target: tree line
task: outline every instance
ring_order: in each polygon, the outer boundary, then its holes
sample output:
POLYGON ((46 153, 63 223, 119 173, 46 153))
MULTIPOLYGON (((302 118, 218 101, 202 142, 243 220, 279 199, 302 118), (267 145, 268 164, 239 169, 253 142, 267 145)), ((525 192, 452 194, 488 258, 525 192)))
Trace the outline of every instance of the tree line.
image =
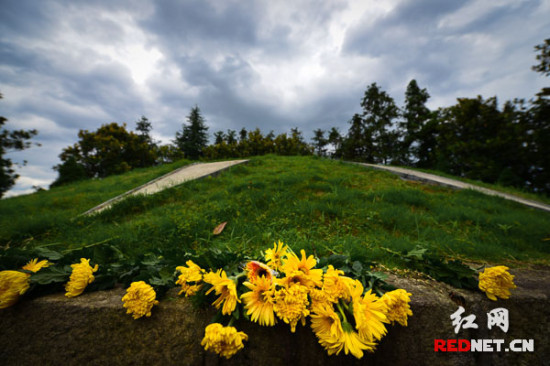
MULTIPOLYGON (((272 131, 264 135, 260 129, 215 131, 213 144, 209 145, 208 128, 198 106, 193 107, 181 132, 177 132, 173 144, 157 146, 148 134, 152 126, 144 116, 137 124, 135 132, 126 132, 123 126, 113 124, 102 126, 97 132, 79 131, 80 142, 64 150, 60 157, 63 163, 56 168, 60 174, 54 185, 61 184, 74 178, 97 177, 123 172, 135 167, 149 166, 183 157, 190 159, 217 159, 254 156, 272 153, 283 155, 318 155, 347 160, 407 166, 440 171, 461 177, 512 186, 543 193, 550 194, 550 88, 545 88, 529 101, 516 99, 499 106, 496 97, 458 98, 456 105, 431 111, 426 105, 431 95, 413 79, 406 88, 403 107, 397 106, 393 98, 375 82, 368 86, 360 102, 361 112, 350 117, 348 133, 341 133, 335 126, 329 130, 315 129, 311 143, 306 142, 301 131, 294 127, 290 132, 277 135, 272 131)), ((536 47, 538 64, 532 69, 546 76, 550 75, 550 38, 536 47)))
MULTIPOLYGON (((277 135, 272 131, 264 135, 260 129, 216 131, 213 135, 214 141, 209 145, 208 126, 198 106, 192 108, 186 121, 171 143, 162 145, 151 137, 152 123, 144 116, 136 122, 135 131, 128 131, 125 124, 111 123, 102 125, 97 131, 79 130, 77 143, 63 149, 60 156, 61 163, 53 168, 59 173, 52 187, 83 179, 100 178, 137 168, 170 162, 183 158, 208 160, 262 155, 271 153, 283 155, 308 155, 315 154, 339 159, 408 166, 436 170, 462 177, 513 186, 546 194, 550 194, 550 88, 544 88, 531 100, 514 99, 499 106, 496 97, 459 98, 454 106, 432 110, 426 106, 430 96, 426 88, 421 88, 415 80, 411 80, 406 89, 403 107, 397 106, 393 98, 376 83, 368 85, 360 102, 362 112, 351 116, 347 133, 341 133, 335 126, 328 130, 316 129, 309 144, 298 127, 277 135)), ((12 168, 12 162, 4 157, 7 149, 20 150, 30 147, 28 140, 37 134, 36 130, 5 131, 0 131, 0 196, 12 186, 17 176, 12 168)), ((550 76, 550 38, 536 46, 538 64, 531 68, 545 76, 550 76)), ((1 116, 0 127, 8 120, 1 116)))

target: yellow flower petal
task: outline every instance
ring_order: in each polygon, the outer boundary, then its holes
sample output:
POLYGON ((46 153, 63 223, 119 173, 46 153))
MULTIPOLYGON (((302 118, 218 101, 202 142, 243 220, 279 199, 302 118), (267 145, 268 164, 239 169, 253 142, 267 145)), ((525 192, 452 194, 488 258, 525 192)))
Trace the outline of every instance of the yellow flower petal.
POLYGON ((69 281, 65 286, 66 292, 65 296, 69 297, 75 297, 83 293, 88 284, 92 283, 96 277, 92 274, 98 270, 98 265, 91 267, 89 263, 90 259, 81 258, 81 262, 76 264, 72 264, 71 266, 73 269, 69 281))
POLYGON ((4 309, 13 305, 18 301, 20 296, 24 294, 29 288, 29 281, 30 275, 26 273, 17 271, 12 271, 9 270, 5 271, 0 271, 0 309, 4 309))
POLYGON ((479 273, 479 288, 484 291, 489 299, 496 301, 498 297, 504 299, 508 299, 510 296, 510 289, 517 288, 513 281, 514 277, 508 271, 509 268, 505 266, 495 266, 497 267, 486 268, 483 272, 479 273))
POLYGON ((156 293, 152 287, 143 281, 139 281, 137 282, 133 282, 127 290, 126 295, 121 299, 124 303, 123 307, 127 309, 127 314, 132 314, 133 318, 137 319, 144 316, 149 317, 151 316, 151 311, 154 305, 158 305, 159 303, 156 299, 156 293))

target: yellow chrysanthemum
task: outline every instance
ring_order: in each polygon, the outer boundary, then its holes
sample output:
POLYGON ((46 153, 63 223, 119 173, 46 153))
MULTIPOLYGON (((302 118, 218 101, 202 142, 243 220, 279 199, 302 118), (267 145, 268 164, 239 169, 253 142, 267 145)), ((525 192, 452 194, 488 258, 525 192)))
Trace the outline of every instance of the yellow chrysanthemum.
POLYGON ((181 290, 179 294, 185 293, 186 297, 195 295, 202 287, 202 281, 205 271, 199 266, 189 259, 186 263, 187 267, 181 266, 176 267, 176 270, 181 273, 178 278, 176 282, 177 285, 181 285, 181 290))
POLYGON ((90 259, 81 258, 81 262, 76 264, 72 264, 71 266, 73 269, 69 281, 65 286, 66 292, 65 296, 69 297, 75 297, 79 295, 84 291, 88 284, 92 283, 95 278, 92 274, 98 270, 98 266, 97 264, 92 268, 89 263, 90 259))
POLYGON ((324 303, 314 307, 314 309, 310 316, 312 329, 319 341, 319 342, 325 349, 329 355, 335 354, 341 350, 341 340, 343 336, 343 331, 341 321, 339 317, 335 312, 332 304, 324 303))
POLYGON ((275 243, 273 249, 267 249, 265 252, 264 257, 267 262, 267 265, 271 268, 277 271, 281 270, 282 266, 283 260, 287 258, 288 254, 288 248, 283 242, 279 241, 275 243))
POLYGON ((4 309, 13 305, 18 301, 19 297, 27 291, 29 287, 29 281, 30 275, 23 272, 7 270, 8 271, 0 271, 0 309, 4 309))
POLYGON ((334 269, 333 265, 329 265, 327 270, 324 275, 323 290, 326 294, 329 300, 333 302, 337 302, 341 298, 349 302, 351 296, 350 289, 350 285, 352 285, 353 281, 351 278, 343 276, 344 272, 340 270, 334 269))
POLYGON ((389 322, 385 314, 387 312, 385 303, 381 302, 378 297, 369 290, 361 297, 363 291, 363 287, 359 280, 354 280, 354 284, 351 288, 351 292, 353 307, 353 313, 357 329, 361 337, 367 342, 374 342, 380 340, 388 332, 384 324, 389 322))
POLYGON ((354 331, 353 326, 346 321, 342 322, 339 315, 335 312, 332 304, 326 304, 318 307, 311 315, 311 326, 320 343, 325 349, 329 355, 338 354, 343 350, 345 354, 351 354, 359 359, 363 357, 363 350, 373 351, 376 344, 367 341, 354 331))
POLYGON ((498 296, 503 299, 508 299, 510 296, 510 289, 517 288, 513 281, 514 277, 508 271, 509 268, 505 266, 497 266, 495 267, 487 268, 482 272, 479 273, 479 288, 484 291, 489 299, 496 301, 498 296))
POLYGON ((133 282, 127 290, 127 293, 121 298, 124 303, 123 307, 127 309, 127 314, 132 314, 133 318, 137 319, 144 316, 149 317, 151 316, 151 311, 154 305, 158 305, 159 303, 156 299, 156 293, 152 287, 143 281, 139 281, 137 282, 133 282))
MULTIPOLYGON (((341 342, 341 347, 343 346, 344 351, 346 355, 351 354, 355 357, 359 359, 363 357, 364 353, 362 352, 365 350, 369 351, 373 351, 375 347, 374 343, 367 340, 359 334, 353 330, 353 326, 345 321, 342 325, 343 330, 343 334, 341 342)), ((340 353, 338 351, 336 354, 340 353)))
POLYGON ((310 309, 313 313, 318 306, 328 305, 332 306, 332 302, 331 301, 327 295, 326 292, 321 289, 314 288, 310 288, 309 291, 310 301, 311 299, 310 309))
POLYGON ((248 336, 243 332, 238 332, 235 327, 229 326, 225 327, 218 323, 209 324, 205 329, 205 335, 201 343, 205 350, 214 352, 221 356, 225 357, 227 359, 231 358, 231 357, 244 347, 243 341, 248 340, 248 336))
POLYGON ((306 258, 306 254, 304 250, 301 250, 302 259, 300 259, 293 253, 289 254, 287 259, 284 263, 282 269, 288 279, 292 279, 292 282, 299 282, 311 288, 314 287, 321 287, 322 283, 323 273, 322 269, 314 269, 317 262, 312 254, 306 258))
POLYGON ((30 261, 24 266, 21 268, 32 272, 37 272, 43 268, 45 268, 51 265, 52 264, 47 261, 49 260, 43 260, 39 262, 38 263, 38 258, 35 258, 30 261))
POLYGON ((257 261, 250 261, 246 264, 245 269, 247 272, 247 276, 250 282, 253 283, 260 277, 266 277, 271 283, 274 275, 274 271, 267 265, 257 261))
POLYGON ((233 312, 238 301, 240 304, 236 288, 236 284, 233 280, 228 278, 224 270, 220 269, 216 272, 209 272, 204 276, 203 281, 214 286, 205 293, 208 294, 213 291, 215 291, 216 295, 220 295, 216 301, 213 304, 218 310, 223 303, 222 314, 227 316, 233 312))
POLYGON ((388 319, 391 323, 397 322, 403 326, 407 326, 408 317, 413 315, 409 305, 411 293, 409 293, 402 289, 398 289, 393 291, 385 293, 380 299, 386 306, 387 310, 386 315, 388 319))
POLYGON ((292 334, 293 332, 294 334, 298 321, 302 320, 302 323, 305 323, 305 319, 309 315, 308 304, 309 306, 308 295, 308 288, 299 284, 295 284, 287 288, 283 288, 275 292, 275 297, 274 310, 278 317, 286 323, 290 325, 292 334))
POLYGON ((252 291, 244 293, 241 297, 248 314, 253 322, 257 322, 262 326, 273 326, 275 323, 275 319, 273 307, 274 299, 274 285, 270 280, 265 277, 258 277, 255 283, 245 282, 244 285, 252 291))

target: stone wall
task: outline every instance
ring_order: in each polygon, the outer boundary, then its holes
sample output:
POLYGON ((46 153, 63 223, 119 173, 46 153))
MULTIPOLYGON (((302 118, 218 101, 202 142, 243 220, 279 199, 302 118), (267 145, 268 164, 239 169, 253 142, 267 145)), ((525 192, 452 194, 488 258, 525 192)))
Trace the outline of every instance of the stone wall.
POLYGON ((550 365, 550 271, 519 270, 515 271, 517 287, 509 300, 494 302, 487 299, 484 294, 457 290, 433 281, 392 277, 391 281, 398 287, 404 288, 413 294, 411 304, 414 315, 410 318, 408 327, 392 326, 375 353, 358 360, 351 356, 327 356, 308 327, 299 326, 295 334, 291 334, 287 325, 281 323, 271 329, 244 322, 236 327, 249 335, 249 340, 242 351, 229 360, 219 359, 217 355, 205 352, 200 345, 204 330, 214 313, 212 309, 202 310, 194 309, 186 299, 176 297, 173 291, 153 310, 153 317, 136 320, 125 314, 121 300, 125 290, 121 289, 84 294, 74 299, 65 298, 62 293, 29 300, 23 300, 12 308, 0 310, 0 364, 5 365, 268 365, 538 365, 550 365), (445 339, 456 338, 471 339, 486 338, 505 339, 507 344, 512 339, 535 339, 535 353, 498 352, 484 353, 434 353, 434 339, 445 339), (466 314, 476 314, 479 329, 462 330, 456 336, 449 316, 459 308, 449 295, 450 289, 465 299, 466 314), (498 307, 508 308, 510 316, 509 332, 504 333, 499 328, 487 330, 486 312, 498 307))

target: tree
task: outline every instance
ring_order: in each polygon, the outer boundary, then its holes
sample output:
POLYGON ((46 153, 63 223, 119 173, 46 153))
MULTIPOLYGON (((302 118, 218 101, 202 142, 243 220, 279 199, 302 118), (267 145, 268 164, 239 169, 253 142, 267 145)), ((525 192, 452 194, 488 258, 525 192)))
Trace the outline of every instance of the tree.
MULTIPOLYGON (((536 96, 537 98, 532 102, 532 106, 529 111, 528 126, 529 140, 528 144, 529 148, 529 156, 531 183, 531 189, 548 193, 550 193, 550 110, 550 88, 543 88, 536 96)), ((550 76, 550 39, 546 39, 542 44, 535 46, 535 50, 540 51, 536 58, 540 63, 532 67, 534 71, 539 72, 547 77, 550 76)))
POLYGON ((418 159, 419 135, 426 122, 430 117, 430 111, 425 105, 430 96, 426 89, 421 89, 413 78, 408 85, 405 94, 405 106, 403 110, 403 120, 400 126, 404 133, 402 144, 402 161, 409 164, 418 159))
POLYGON ((541 53, 535 57, 540 63, 537 65, 531 67, 534 71, 542 73, 546 76, 550 76, 550 38, 545 39, 543 43, 535 46, 535 50, 541 53))
POLYGON ((329 130, 328 140, 327 140, 330 145, 332 145, 333 150, 332 155, 335 157, 341 157, 342 136, 341 135, 339 131, 336 127, 332 127, 330 131, 329 130))
POLYGON ((114 122, 102 125, 97 131, 80 130, 78 134, 79 140, 75 145, 64 148, 60 156, 62 163, 53 168, 58 171, 59 175, 53 186, 63 184, 86 177, 105 177, 110 175, 123 173, 134 168, 151 166, 156 163, 156 149, 151 149, 151 147, 140 135, 126 130, 126 124, 119 125, 114 122), (86 174, 82 175, 82 168, 86 174))
MULTIPOLYGON (((550 76, 550 38, 545 40, 542 44, 535 46, 535 50, 541 52, 536 57, 540 64, 532 66, 533 70, 542 74, 545 76, 550 76)), ((546 97, 550 96, 550 88, 543 88, 538 95, 541 97, 546 97)))
POLYGON ((225 135, 223 131, 218 131, 214 133, 214 140, 215 138, 214 144, 221 144, 225 139, 225 135))
POLYGON ((314 132, 314 136, 312 139, 313 143, 313 147, 315 148, 317 155, 322 156, 326 155, 326 151, 325 147, 328 143, 328 140, 324 138, 325 131, 324 131, 320 128, 313 131, 314 132))
POLYGON ((359 114, 355 114, 349 122, 350 126, 346 138, 342 141, 341 154, 344 159, 355 160, 360 160, 369 162, 373 162, 372 152, 373 150, 373 143, 370 135, 366 136, 363 120, 359 114))
POLYGON ((544 192, 550 195, 550 100, 540 96, 533 102, 528 114, 528 138, 529 170, 532 190, 544 192))
POLYGON ((248 135, 246 128, 243 127, 240 131, 239 134, 239 140, 241 143, 247 139, 247 133, 248 135))
POLYGON ((132 167, 145 167, 149 166, 154 165, 159 157, 159 149, 158 145, 154 141, 149 132, 152 130, 152 125, 146 116, 142 116, 140 121, 136 121, 136 130, 141 144, 144 145, 137 148, 135 151, 141 155, 137 158, 140 163, 132 167))
POLYGON ((437 150, 439 135, 439 127, 441 110, 439 108, 438 110, 431 112, 429 117, 417 134, 418 145, 415 150, 416 158, 415 166, 422 168, 435 168, 437 161, 437 150))
POLYGON ((227 134, 225 136, 227 144, 232 145, 230 144, 234 144, 237 142, 236 137, 236 132, 237 131, 228 129, 227 132, 227 134))
MULTIPOLYGON (((32 143, 28 141, 33 137, 37 135, 38 131, 34 129, 32 130, 16 130, 8 131, 3 127, 8 120, 4 117, 0 116, 0 197, 14 185, 16 180, 19 176, 12 167, 13 163, 10 158, 5 158, 5 154, 15 151, 20 151, 31 147, 32 143)), ((0 94, 0 100, 4 97, 0 94)), ((23 164, 26 164, 26 160, 23 164)))
POLYGON ((140 120, 136 122, 136 130, 143 140, 149 143, 152 143, 152 139, 150 135, 150 131, 152 130, 152 126, 151 122, 149 122, 148 118, 144 116, 142 116, 140 120))
POLYGON ((473 179, 477 179, 492 183, 497 181, 502 171, 509 166, 507 156, 518 152, 518 148, 512 139, 515 133, 511 125, 499 110, 496 97, 485 100, 480 96, 476 98, 459 98, 457 104, 442 110, 437 149, 438 159, 437 168, 455 175, 473 179))
POLYGON ((353 132, 357 139, 360 133, 361 137, 360 141, 365 144, 361 152, 361 156, 368 162, 383 163, 385 164, 394 160, 399 156, 398 145, 398 134, 393 125, 395 120, 399 115, 399 110, 394 101, 387 93, 380 89, 376 83, 372 83, 367 89, 361 102, 361 106, 363 109, 360 126, 353 126, 360 121, 352 120, 352 127, 359 130, 353 132))
POLYGON ((63 163, 56 166, 54 168, 58 173, 58 177, 49 187, 54 187, 63 185, 68 183, 86 179, 90 177, 89 176, 84 165, 80 163, 77 156, 72 154, 69 156, 67 156, 63 163))
POLYGON ((175 143, 184 154, 186 158, 195 160, 202 156, 203 150, 207 145, 208 141, 208 128, 205 124, 205 121, 198 106, 196 106, 191 109, 190 115, 186 118, 189 125, 184 124, 182 132, 177 131, 176 136, 175 143))

